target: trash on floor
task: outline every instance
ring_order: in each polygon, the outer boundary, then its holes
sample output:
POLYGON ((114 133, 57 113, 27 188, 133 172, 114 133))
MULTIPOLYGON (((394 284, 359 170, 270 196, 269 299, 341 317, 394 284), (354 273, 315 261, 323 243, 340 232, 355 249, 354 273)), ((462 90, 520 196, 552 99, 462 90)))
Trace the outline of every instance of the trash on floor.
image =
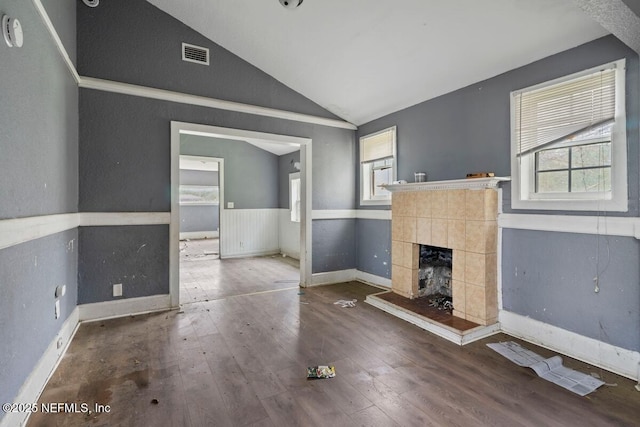
POLYGON ((353 307, 357 306, 356 305, 357 299, 353 299, 351 300, 339 300, 335 302, 334 301, 334 305, 339 305, 344 308, 353 307))
POLYGON ((335 377, 335 366, 317 366, 313 367, 307 367, 307 379, 314 379, 331 378, 335 377))
POLYGON ((524 367, 528 367, 534 370, 541 378, 554 383, 564 388, 581 396, 584 396, 594 391, 600 386, 605 384, 604 382, 591 376, 563 366, 563 362, 561 356, 554 356, 547 359, 531 351, 526 349, 515 342, 492 343, 487 344, 487 346, 518 365, 524 367))

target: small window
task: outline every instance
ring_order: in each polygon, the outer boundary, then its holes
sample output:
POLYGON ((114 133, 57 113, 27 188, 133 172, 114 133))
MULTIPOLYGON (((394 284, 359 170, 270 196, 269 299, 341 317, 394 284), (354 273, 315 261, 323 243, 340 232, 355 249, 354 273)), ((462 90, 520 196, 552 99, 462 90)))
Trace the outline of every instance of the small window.
POLYGON ((392 184, 396 177, 396 126, 360 138, 360 158, 361 204, 365 205, 370 204, 390 204, 391 196, 390 192, 382 186, 392 184))
POLYGON ((188 185, 179 185, 179 205, 202 205, 219 204, 219 186, 188 185))
POLYGON ((300 222, 301 214, 301 184, 300 173, 291 173, 289 177, 290 187, 290 218, 291 222, 300 222))
POLYGON ((517 209, 584 210, 598 210, 627 211, 626 121, 625 110, 625 61, 621 60, 603 66, 512 93, 512 207, 517 209))

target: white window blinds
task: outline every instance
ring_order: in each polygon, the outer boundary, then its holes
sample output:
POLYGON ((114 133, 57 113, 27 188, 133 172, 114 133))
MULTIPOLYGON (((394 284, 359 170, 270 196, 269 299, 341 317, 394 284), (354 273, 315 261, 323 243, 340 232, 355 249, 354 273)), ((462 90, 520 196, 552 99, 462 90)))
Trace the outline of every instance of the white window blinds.
POLYGON ((609 123, 613 123, 615 116, 615 68, 609 68, 591 74, 542 88, 522 92, 515 94, 515 136, 517 141, 518 155, 526 154, 587 130, 609 123))
POLYGON ((361 151, 361 162, 363 163, 394 157, 395 126, 376 134, 362 138, 361 151))

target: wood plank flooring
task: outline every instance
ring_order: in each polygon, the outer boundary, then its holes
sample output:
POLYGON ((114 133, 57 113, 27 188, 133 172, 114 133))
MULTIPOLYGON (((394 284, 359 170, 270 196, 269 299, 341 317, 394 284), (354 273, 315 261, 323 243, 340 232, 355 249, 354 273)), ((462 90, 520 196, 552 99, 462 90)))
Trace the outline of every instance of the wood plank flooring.
POLYGON ((244 258, 219 259, 219 240, 216 238, 184 241, 180 241, 180 303, 189 303, 212 300, 262 291, 288 288, 298 286, 300 282, 299 262, 293 258, 277 255, 260 257, 244 258))
POLYGON ((110 406, 110 413, 84 413, 36 414, 29 419, 29 426, 435 426, 605 426, 640 425, 640 397, 632 381, 564 357, 566 366, 588 373, 597 372, 604 381, 618 386, 605 386, 583 398, 538 377, 532 370, 518 367, 484 345, 488 342, 513 340, 542 355, 551 356, 552 352, 500 334, 461 348, 364 303, 365 296, 380 289, 354 282, 306 289, 300 296, 298 288, 185 304, 181 310, 83 324, 40 398, 40 402, 97 403, 110 406), (306 380, 306 367, 322 364, 336 365, 336 378, 320 380, 306 380), (358 299, 355 308, 342 308, 334 304, 337 299, 358 299))

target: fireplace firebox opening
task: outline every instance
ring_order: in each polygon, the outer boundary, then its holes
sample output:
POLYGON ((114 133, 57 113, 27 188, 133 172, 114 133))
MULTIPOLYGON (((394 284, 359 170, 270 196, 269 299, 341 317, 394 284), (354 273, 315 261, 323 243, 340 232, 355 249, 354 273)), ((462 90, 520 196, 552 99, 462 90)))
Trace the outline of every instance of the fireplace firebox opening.
POLYGON ((453 308, 452 297, 452 250, 450 249, 427 245, 419 245, 418 295, 418 298, 427 298, 429 305, 439 309, 451 312, 453 308))

